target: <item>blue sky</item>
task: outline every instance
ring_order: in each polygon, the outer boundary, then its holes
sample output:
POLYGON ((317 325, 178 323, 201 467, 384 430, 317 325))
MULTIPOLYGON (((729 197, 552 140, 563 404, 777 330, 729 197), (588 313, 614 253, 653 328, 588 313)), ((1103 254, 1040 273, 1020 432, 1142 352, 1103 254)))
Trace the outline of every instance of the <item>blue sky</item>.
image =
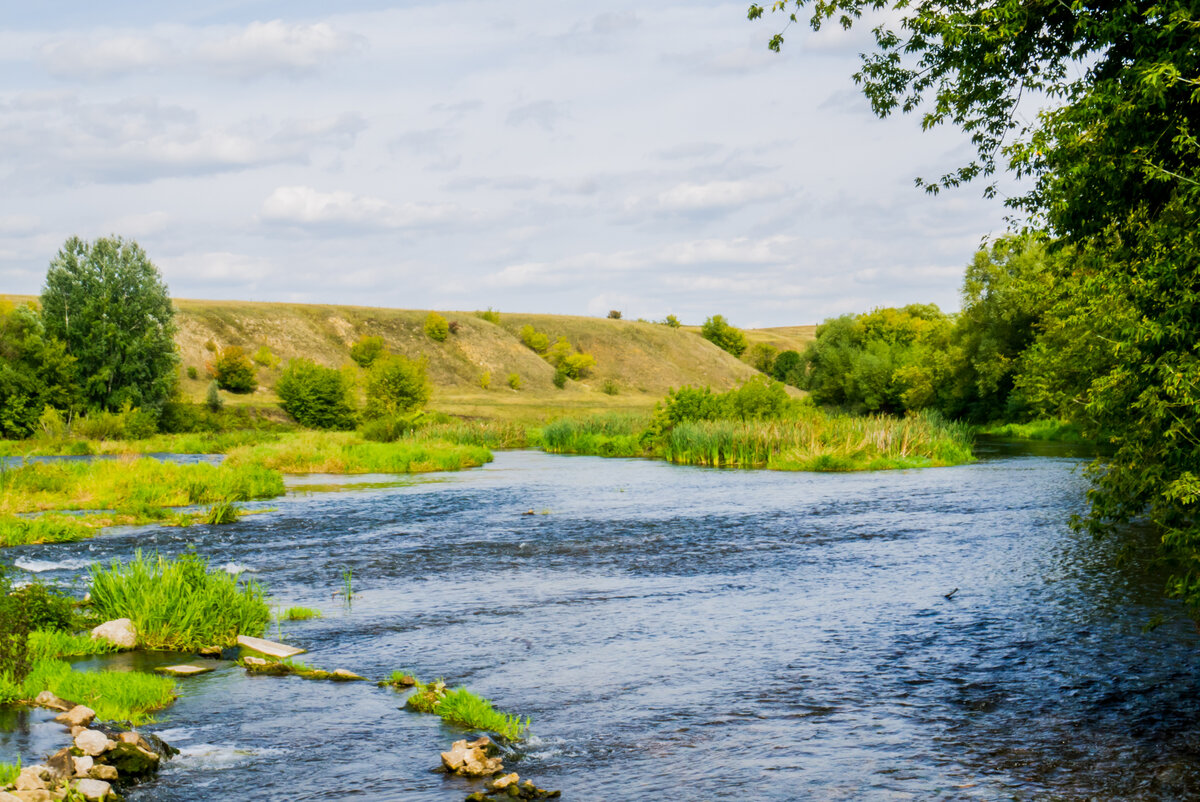
POLYGON ((971 150, 952 129, 922 133, 915 118, 876 120, 851 80, 859 52, 870 47, 867 25, 861 32, 791 30, 780 56, 764 47, 779 21, 747 22, 744 3, 662 5, 523 1, 505 3, 231 2, 183 4, 138 2, 6 4, 0 51, 0 291, 39 292, 47 264, 67 236, 125 235, 144 245, 176 296, 603 315, 610 309, 655 320, 671 312, 690 323, 719 312, 741 327, 799 324, 876 306, 931 301, 955 310, 962 270, 983 237, 1004 232, 1004 209, 972 187, 931 198, 912 186, 914 176, 934 177, 962 163, 971 150))

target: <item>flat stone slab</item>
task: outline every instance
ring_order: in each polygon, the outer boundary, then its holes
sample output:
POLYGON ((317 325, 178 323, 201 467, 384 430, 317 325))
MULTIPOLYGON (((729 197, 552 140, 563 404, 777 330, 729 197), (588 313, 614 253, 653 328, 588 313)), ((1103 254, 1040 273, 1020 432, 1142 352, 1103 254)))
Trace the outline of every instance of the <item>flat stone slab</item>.
POLYGON ((285 659, 305 652, 306 650, 258 638, 246 636, 238 636, 237 641, 239 645, 264 655, 278 659, 285 659))
POLYGON ((191 676, 206 673, 214 670, 214 666, 209 666, 185 664, 179 665, 161 666, 154 669, 156 672, 179 677, 191 676))

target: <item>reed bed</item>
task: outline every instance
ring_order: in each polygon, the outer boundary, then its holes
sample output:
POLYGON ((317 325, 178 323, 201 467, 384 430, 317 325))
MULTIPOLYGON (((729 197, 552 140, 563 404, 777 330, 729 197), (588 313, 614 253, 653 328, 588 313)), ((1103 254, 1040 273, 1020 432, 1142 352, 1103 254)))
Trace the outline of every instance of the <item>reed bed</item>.
POLYGON ((650 421, 649 416, 614 413, 606 413, 583 419, 559 419, 543 427, 536 437, 536 441, 543 450, 551 453, 582 454, 612 457, 639 457, 652 455, 647 446, 643 444, 643 433, 650 421))
POLYGON ((282 477, 272 470, 256 464, 217 465, 164 462, 149 457, 115 460, 32 462, 0 471, 0 515, 47 510, 110 510, 143 514, 148 510, 229 500, 240 501, 278 496, 284 492, 282 477))
POLYGON ((400 440, 392 443, 366 442, 353 433, 335 432, 306 432, 284 438, 276 442, 235 448, 229 452, 225 463, 230 466, 257 466, 287 473, 410 473, 459 470, 484 464, 492 459, 490 451, 483 446, 459 444, 433 439, 400 440))
POLYGON ((130 563, 111 562, 111 566, 93 565, 91 575, 91 604, 95 613, 105 619, 128 617, 133 621, 141 647, 155 649, 194 650, 202 647, 234 645, 238 635, 261 636, 271 619, 263 588, 252 580, 242 581, 222 570, 210 570, 206 559, 194 554, 186 554, 171 562, 160 555, 146 557, 139 550, 130 563))
POLYGON ((461 421, 433 424, 420 428, 412 435, 410 439, 439 441, 463 445, 469 445, 485 447, 491 449, 510 449, 527 447, 530 443, 528 430, 522 425, 514 422, 494 421, 461 421))
POLYGON ((1055 419, 1040 419, 1025 423, 997 423, 983 426, 978 429, 979 433, 994 437, 1046 441, 1054 441, 1070 443, 1087 443, 1092 441, 1083 434, 1082 427, 1077 423, 1055 419))

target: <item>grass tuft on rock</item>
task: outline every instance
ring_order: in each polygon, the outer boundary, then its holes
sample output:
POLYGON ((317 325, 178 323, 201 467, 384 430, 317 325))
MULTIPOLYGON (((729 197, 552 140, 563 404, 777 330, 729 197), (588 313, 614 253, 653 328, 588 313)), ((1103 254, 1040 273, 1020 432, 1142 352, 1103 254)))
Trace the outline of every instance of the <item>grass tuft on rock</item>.
POLYGON ((462 687, 447 690, 444 682, 440 679, 430 683, 416 682, 414 692, 406 701, 406 707, 416 712, 436 714, 447 722, 474 729, 491 732, 510 740, 519 740, 529 727, 530 719, 496 711, 493 707, 491 701, 477 695, 462 687))
POLYGON ((263 588, 252 580, 242 580, 222 570, 210 570, 206 559, 194 554, 186 554, 172 561, 158 555, 146 557, 139 550, 130 563, 112 562, 108 568, 98 564, 92 567, 91 588, 92 605, 96 614, 105 619, 128 618, 133 621, 140 646, 153 649, 192 650, 208 646, 232 646, 238 635, 261 636, 271 619, 263 588))
POLYGON ((300 621, 309 620, 322 617, 321 611, 316 609, 297 606, 288 608, 283 613, 283 619, 290 621, 300 621))

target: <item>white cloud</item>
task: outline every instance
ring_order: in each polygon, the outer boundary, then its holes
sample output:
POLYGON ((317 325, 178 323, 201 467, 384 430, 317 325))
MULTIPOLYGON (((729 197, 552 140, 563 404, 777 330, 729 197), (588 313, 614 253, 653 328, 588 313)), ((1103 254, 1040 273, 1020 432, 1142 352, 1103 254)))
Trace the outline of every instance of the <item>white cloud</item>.
POLYGON ((449 204, 405 203, 396 205, 382 199, 368 196, 359 196, 346 191, 322 192, 307 186, 278 187, 262 204, 262 219, 271 222, 306 227, 334 227, 396 229, 432 225, 463 217, 458 207, 449 204))
POLYGON ((789 258, 784 249, 795 242, 795 238, 787 236, 774 236, 763 239, 754 239, 743 237, 731 239, 707 239, 673 243, 661 249, 657 255, 659 260, 666 263, 680 265, 711 264, 762 264, 783 263, 789 258))
POLYGON ((543 100, 520 105, 510 110, 506 118, 507 125, 518 126, 528 123, 536 125, 547 131, 553 131, 560 122, 568 117, 567 104, 548 100, 543 100))
POLYGON ((627 212, 636 212, 644 210, 684 214, 708 214, 734 210, 752 204, 778 198, 785 193, 784 187, 778 183, 741 180, 727 180, 699 183, 687 182, 678 184, 650 198, 635 196, 626 199, 625 206, 627 212))
POLYGON ((337 30, 327 23, 303 24, 289 24, 279 19, 266 22, 253 22, 243 29, 215 41, 200 44, 195 51, 197 60, 224 73, 241 78, 250 78, 274 72, 296 75, 312 72, 327 62, 365 47, 363 37, 337 30))

